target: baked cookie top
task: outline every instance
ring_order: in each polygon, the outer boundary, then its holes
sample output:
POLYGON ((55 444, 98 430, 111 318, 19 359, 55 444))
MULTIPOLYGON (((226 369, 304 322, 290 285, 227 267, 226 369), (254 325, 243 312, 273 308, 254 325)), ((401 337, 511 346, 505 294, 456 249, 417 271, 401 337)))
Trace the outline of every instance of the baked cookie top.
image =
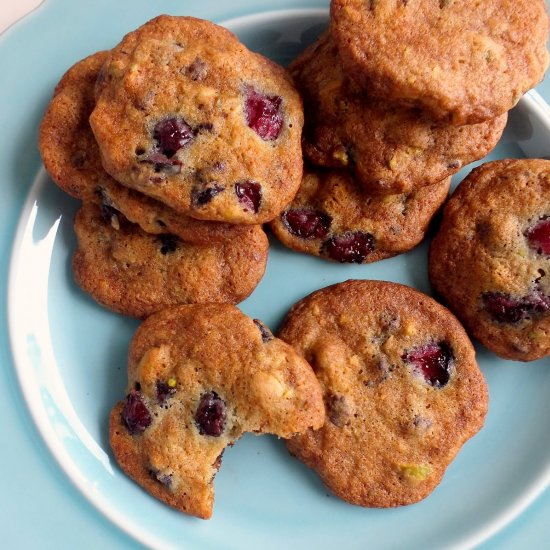
POLYGON ((547 40, 548 18, 545 1, 541 0, 506 0, 495 2, 488 0, 331 0, 331 30, 348 73, 358 82, 382 99, 422 106, 439 119, 447 120, 454 124, 476 123, 496 117, 513 107, 524 93, 540 81, 548 64, 547 40))
POLYGON ((283 324, 278 336, 297 349, 312 366, 321 385, 326 409, 325 425, 317 431, 310 430, 289 440, 287 444, 290 452, 316 471, 328 487, 339 497, 351 503, 371 507, 389 507, 413 503, 429 495, 441 480, 446 468, 464 443, 482 427, 487 409, 487 390, 484 378, 476 363, 474 349, 461 325, 449 311, 429 297, 409 287, 389 282, 351 280, 319 290, 294 305, 283 324))
POLYGON ((98 147, 89 124, 89 117, 95 105, 94 89, 98 74, 108 55, 105 50, 91 55, 72 66, 63 76, 57 86, 42 121, 40 129, 39 147, 46 170, 57 185, 72 197, 88 202, 98 203, 105 207, 115 209, 132 222, 139 224, 144 231, 155 234, 172 233, 189 242, 204 244, 231 238, 242 228, 232 224, 198 220, 182 215, 160 202, 120 184, 108 175, 103 168, 98 147))
POLYGON ((327 167, 345 167, 352 170, 360 183, 371 193, 386 194, 408 192, 439 181, 461 169, 464 165, 483 157, 493 149, 500 138, 507 121, 507 113, 484 123, 460 126, 439 125, 417 109, 389 106, 369 96, 369 90, 360 90, 345 74, 334 43, 329 34, 325 34, 293 61, 289 68, 303 97, 305 116, 303 143, 304 155, 314 164, 327 167))
POLYGON ((229 31, 213 23, 189 17, 158 16, 127 36, 112 51, 102 70, 97 86, 98 100, 89 120, 100 147, 104 167, 115 179, 165 203, 180 212, 199 219, 249 224, 262 223, 274 218, 293 197, 301 180, 302 160, 300 141, 303 118, 301 100, 284 69, 266 58, 250 51, 229 31))
POLYGON ((306 166, 303 180, 297 195, 278 218, 270 223, 272 231, 282 243, 292 249, 339 262, 370 263, 410 250, 422 240, 432 217, 447 198, 450 185, 450 178, 407 194, 378 196, 367 193, 356 181, 350 173, 344 170, 328 170, 314 169, 306 166))
POLYGON ((225 447, 234 443, 244 432, 271 433, 286 438, 310 428, 319 428, 324 422, 324 409, 320 387, 311 368, 289 345, 274 337, 260 321, 250 319, 233 306, 216 304, 172 307, 148 318, 137 330, 131 342, 129 354, 127 398, 113 408, 110 423, 110 441, 116 459, 124 471, 152 495, 183 512, 203 518, 211 517, 214 496, 213 479, 221 464, 221 457, 225 447))
POLYGON ((487 163, 473 170, 458 187, 445 208, 441 226, 431 245, 429 259, 429 275, 432 284, 472 334, 486 346, 501 357, 526 361, 536 359, 550 354, 550 161, 537 159, 508 160, 487 163))
POLYGON ((116 312, 133 317, 143 318, 165 307, 178 304, 218 302, 223 303, 238 303, 252 293, 264 274, 268 252, 268 239, 260 226, 252 226, 230 239, 208 245, 190 244, 171 234, 154 235, 147 233, 115 211, 92 204, 85 203, 76 215, 74 227, 78 243, 78 247, 73 256, 72 266, 75 279, 79 286, 100 304, 116 312))

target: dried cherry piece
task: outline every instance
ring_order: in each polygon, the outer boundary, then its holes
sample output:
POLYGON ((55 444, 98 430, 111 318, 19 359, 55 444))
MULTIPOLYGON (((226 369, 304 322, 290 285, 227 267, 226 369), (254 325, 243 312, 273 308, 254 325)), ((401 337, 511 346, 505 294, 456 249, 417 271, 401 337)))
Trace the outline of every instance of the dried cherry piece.
POLYGON ((288 209, 282 215, 282 219, 289 232, 294 235, 306 239, 311 239, 322 238, 326 236, 329 230, 332 220, 331 216, 321 211, 316 210, 298 209, 288 209))
POLYGON ((260 93, 249 86, 246 89, 245 110, 247 125, 257 133, 263 140, 270 141, 276 140, 281 131, 283 123, 283 116, 281 111, 282 99, 280 96, 268 96, 260 93))
POLYGON ((348 232, 332 237, 323 244, 323 251, 332 259, 344 263, 362 263, 367 256, 374 250, 374 239, 371 234, 362 232, 348 232))
POLYGON ((196 191, 194 195, 194 203, 199 206, 203 206, 209 203, 215 196, 224 191, 225 187, 220 185, 214 185, 211 187, 209 187, 200 191, 196 191))
POLYGON ((139 391, 133 390, 128 395, 122 411, 122 418, 127 428, 131 435, 136 435, 141 433, 151 424, 152 420, 150 412, 145 404, 139 391))
POLYGON ((536 225, 525 232, 525 235, 531 248, 535 250, 540 254, 550 256, 550 217, 543 217, 536 225))
POLYGON ((226 405, 216 392, 210 391, 202 395, 197 409, 195 415, 195 421, 201 435, 207 435, 215 437, 219 437, 224 432, 226 417, 226 405))
POLYGON ((251 181, 243 181, 235 184, 234 189, 240 204, 242 205, 245 211, 249 211, 257 213, 260 207, 262 195, 261 185, 259 183, 251 181))
POLYGON ((160 152, 168 158, 170 158, 194 138, 196 133, 193 130, 182 117, 170 117, 157 122, 153 130, 153 137, 157 142, 160 152))
POLYGON ((453 356, 449 345, 445 342, 431 342, 424 345, 412 349, 404 353, 402 357, 403 361, 411 366, 415 372, 423 376, 427 383, 437 388, 443 388, 449 381, 453 360, 453 356))
POLYGON ((537 289, 528 295, 521 298, 515 298, 508 294, 500 292, 486 292, 482 294, 482 299, 485 309, 494 320, 501 323, 515 324, 532 314, 538 314, 547 312, 550 308, 550 298, 537 289))

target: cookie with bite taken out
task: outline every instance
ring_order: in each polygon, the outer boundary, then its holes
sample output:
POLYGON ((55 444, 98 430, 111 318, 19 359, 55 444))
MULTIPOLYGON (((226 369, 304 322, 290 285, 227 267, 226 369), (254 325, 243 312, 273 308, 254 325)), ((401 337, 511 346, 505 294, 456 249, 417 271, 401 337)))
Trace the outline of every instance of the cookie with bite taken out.
POLYGON ((213 480, 220 466, 224 448, 233 444, 246 432, 275 434, 286 439, 308 429, 318 429, 324 422, 324 409, 320 387, 310 366, 291 346, 276 338, 261 321, 251 319, 231 305, 208 304, 168 308, 150 317, 139 326, 131 342, 129 353, 127 397, 113 408, 110 419, 110 441, 116 460, 124 471, 154 497, 185 513, 205 519, 211 517, 214 497, 213 480))

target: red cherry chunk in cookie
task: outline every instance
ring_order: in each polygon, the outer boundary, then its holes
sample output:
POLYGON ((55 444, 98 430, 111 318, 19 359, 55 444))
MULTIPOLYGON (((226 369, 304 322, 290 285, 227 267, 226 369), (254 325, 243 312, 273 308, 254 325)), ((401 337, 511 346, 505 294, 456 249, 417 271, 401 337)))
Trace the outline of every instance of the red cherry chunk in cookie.
POLYGON ((332 221, 331 216, 323 212, 319 211, 303 209, 289 209, 284 212, 282 216, 283 221, 289 232, 294 235, 306 239, 322 238, 326 236, 332 221))
POLYGON ((244 182, 236 183, 234 188, 239 202, 245 211, 249 211, 257 213, 260 207, 262 194, 261 186, 258 182, 246 181, 244 182))
POLYGON ((485 309, 494 320, 501 323, 515 324, 532 314, 538 314, 547 312, 550 308, 550 297, 546 296, 538 290, 530 294, 521 298, 515 298, 506 293, 498 292, 486 292, 482 294, 482 299, 485 309))
POLYGON ((348 232, 341 235, 335 236, 330 239, 323 244, 324 252, 332 259, 342 263, 362 263, 367 256, 374 250, 374 237, 368 233, 360 232, 348 232))
POLYGON ((433 342, 414 348, 406 352, 402 357, 404 362, 411 366, 413 370, 424 378, 427 383, 437 388, 443 388, 449 381, 453 358, 452 353, 448 345, 444 342, 433 342))
POLYGON ((281 131, 283 123, 283 116, 281 111, 282 99, 280 96, 268 96, 260 93, 249 86, 246 89, 245 110, 247 125, 257 133, 263 140, 270 141, 277 139, 281 131))
POLYGON ((187 124, 183 118, 179 117, 170 117, 157 122, 153 131, 153 137, 157 142, 162 154, 169 158, 182 148, 195 137, 195 133, 191 127, 187 124))
POLYGON ((151 414, 145 404, 139 391, 132 391, 128 395, 122 411, 122 418, 131 435, 136 435, 142 433, 152 422, 151 414))
POLYGON ((535 226, 531 228, 525 233, 530 247, 537 251, 540 254, 544 254, 550 257, 550 218, 542 218, 535 226))
POLYGON ((201 435, 206 435, 215 437, 219 437, 224 432, 226 417, 226 403, 220 398, 216 392, 210 391, 202 395, 197 409, 195 415, 195 421, 201 435))

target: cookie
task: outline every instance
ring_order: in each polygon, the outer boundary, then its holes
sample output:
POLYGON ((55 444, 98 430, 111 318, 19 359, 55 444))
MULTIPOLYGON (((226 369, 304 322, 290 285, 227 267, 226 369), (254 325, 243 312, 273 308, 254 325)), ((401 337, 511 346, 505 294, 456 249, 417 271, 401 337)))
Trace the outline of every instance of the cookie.
POLYGON ((260 226, 252 226, 232 239, 209 245, 190 244, 171 234, 153 235, 145 232, 119 214, 92 204, 84 204, 76 216, 74 227, 78 242, 78 247, 73 256, 72 266, 75 279, 78 285, 101 305, 116 312, 133 317, 143 318, 165 307, 176 304, 217 302, 224 303, 237 303, 245 299, 254 289, 262 278, 266 265, 268 250, 268 240, 260 226))
POLYGON ((289 248, 339 262, 370 263, 408 251, 417 245, 423 239, 430 220, 446 199, 450 185, 450 178, 407 194, 378 196, 369 194, 358 184, 351 174, 344 170, 323 170, 306 167, 303 181, 296 197, 280 216, 269 225, 278 239, 289 248))
POLYGON ((189 242, 205 244, 234 237, 235 233, 245 229, 235 225, 197 220, 180 214, 162 203, 119 184, 105 172, 101 163, 99 150, 88 120, 95 105, 94 89, 98 74, 109 53, 102 50, 78 62, 67 71, 58 84, 41 123, 39 146, 45 168, 57 185, 74 198, 88 202, 94 202, 115 210, 131 221, 139 224, 144 231, 155 234, 171 233, 189 242))
POLYGON ((456 124, 476 123, 497 117, 513 107, 523 94, 541 80, 548 64, 547 40, 548 18, 545 1, 541 0, 505 0, 498 2, 487 0, 414 0, 332 0, 331 5, 331 31, 346 69, 357 83, 382 100, 419 106, 428 111, 436 118, 456 124))
POLYGON ((550 161, 537 159, 508 160, 487 163, 473 170, 458 187, 445 208, 441 226, 431 245, 429 257, 429 274, 432 285, 475 338, 500 357, 524 361, 534 360, 550 354, 550 161))
POLYGON ((99 151, 89 124, 88 119, 95 104, 94 88, 98 73, 108 55, 108 51, 99 51, 81 60, 67 70, 56 86, 41 123, 39 137, 39 150, 46 170, 56 184, 64 191, 74 198, 87 201, 94 200, 96 192, 102 181, 111 179, 102 168, 99 151))
POLYGON ((246 49, 231 32, 210 22, 188 17, 159 16, 128 35, 111 52, 98 81, 98 98, 90 122, 101 151, 103 165, 110 175, 127 186, 161 201, 180 212, 198 219, 248 224, 257 224, 273 219, 293 197, 300 183, 302 172, 302 156, 300 143, 303 115, 301 100, 284 69, 267 59, 246 49))
POLYGON ((411 504, 428 496, 440 482, 447 467, 465 442, 483 426, 488 400, 485 380, 476 363, 474 350, 462 326, 450 312, 431 298, 410 287, 388 282, 363 280, 340 283, 315 292, 292 307, 282 326, 279 337, 294 346, 312 366, 321 385, 326 409, 325 425, 318 431, 310 430, 289 440, 287 444, 291 453, 317 472, 325 484, 339 497, 353 504, 370 507, 390 507, 411 504))
POLYGON ((353 171, 358 181, 371 193, 390 194, 410 192, 422 186, 433 184, 455 173, 465 165, 483 157, 494 148, 501 136, 507 121, 507 114, 479 124, 459 126, 439 125, 417 109, 393 107, 369 97, 369 93, 361 90, 345 75, 333 40, 326 33, 294 60, 289 69, 304 99, 305 121, 303 143, 304 155, 313 164, 326 167, 347 167, 353 171))
POLYGON ((110 417, 110 442, 116 459, 123 471, 155 497, 181 511, 205 519, 211 517, 214 497, 213 480, 221 464, 222 454, 226 447, 235 443, 245 432, 270 433, 287 438, 311 428, 319 428, 324 422, 324 409, 320 387, 310 366, 288 345, 276 338, 260 321, 250 319, 233 306, 216 304, 181 306, 167 309, 148 318, 137 330, 130 345, 129 356, 127 398, 115 405, 110 417))

